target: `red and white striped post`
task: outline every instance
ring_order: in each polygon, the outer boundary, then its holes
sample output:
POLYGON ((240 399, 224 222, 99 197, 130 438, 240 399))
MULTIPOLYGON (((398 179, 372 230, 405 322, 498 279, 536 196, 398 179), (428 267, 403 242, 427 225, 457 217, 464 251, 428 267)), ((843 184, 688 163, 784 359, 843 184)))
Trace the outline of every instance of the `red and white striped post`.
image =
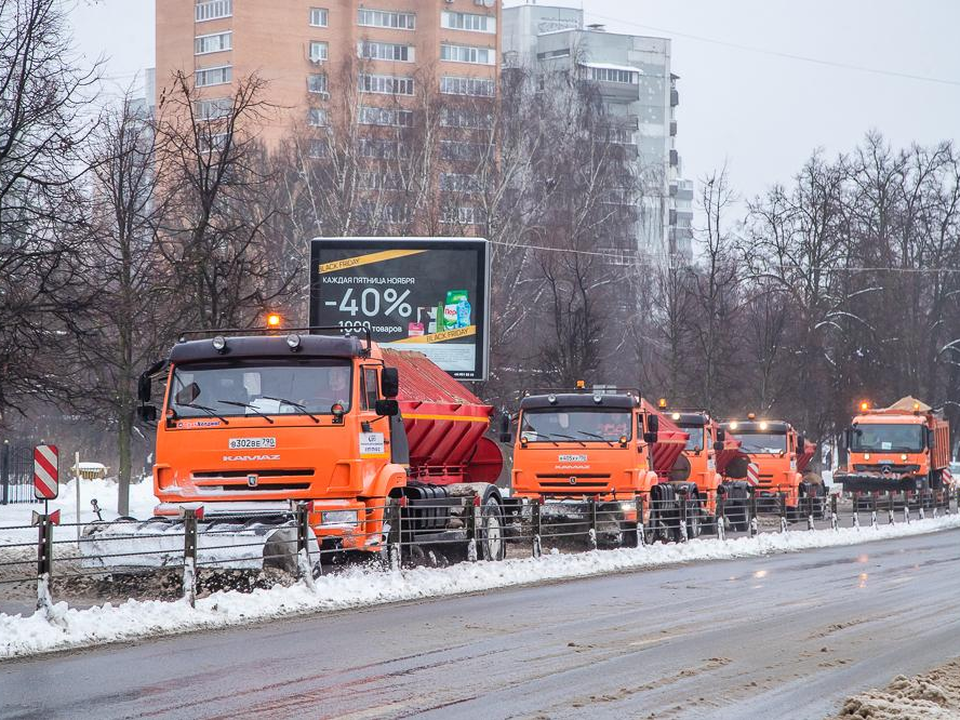
POLYGON ((34 483, 35 499, 48 501, 52 499, 56 499, 58 495, 59 457, 58 448, 54 445, 41 444, 34 448, 34 483))
POLYGON ((752 462, 748 464, 747 473, 747 482, 751 485, 755 487, 759 486, 759 466, 755 463, 752 462))

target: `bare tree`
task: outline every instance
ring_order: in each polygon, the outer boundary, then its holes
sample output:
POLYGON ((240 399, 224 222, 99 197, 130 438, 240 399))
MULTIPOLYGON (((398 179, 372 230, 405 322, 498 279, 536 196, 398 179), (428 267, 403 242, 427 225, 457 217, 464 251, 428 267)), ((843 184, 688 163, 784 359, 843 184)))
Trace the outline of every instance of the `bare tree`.
POLYGON ((79 71, 70 64, 70 37, 61 3, 54 0, 0 0, 0 423, 9 408, 23 409, 31 399, 69 399, 73 385, 67 376, 70 332, 75 314, 84 301, 77 291, 76 253, 82 210, 76 180, 87 169, 77 151, 98 120, 89 110, 87 91, 97 78, 97 68, 79 71))

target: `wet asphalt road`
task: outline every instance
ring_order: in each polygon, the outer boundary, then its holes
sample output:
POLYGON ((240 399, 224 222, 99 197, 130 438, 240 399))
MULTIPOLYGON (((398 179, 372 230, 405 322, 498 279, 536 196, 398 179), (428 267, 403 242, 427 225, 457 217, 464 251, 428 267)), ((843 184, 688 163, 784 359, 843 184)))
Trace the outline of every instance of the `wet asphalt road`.
POLYGON ((896 673, 914 674, 960 653, 960 531, 756 559, 707 563, 294 620, 0 664, 0 717, 97 717, 399 718, 415 715, 433 718, 820 718, 835 711, 843 697, 862 688, 886 684, 896 673))

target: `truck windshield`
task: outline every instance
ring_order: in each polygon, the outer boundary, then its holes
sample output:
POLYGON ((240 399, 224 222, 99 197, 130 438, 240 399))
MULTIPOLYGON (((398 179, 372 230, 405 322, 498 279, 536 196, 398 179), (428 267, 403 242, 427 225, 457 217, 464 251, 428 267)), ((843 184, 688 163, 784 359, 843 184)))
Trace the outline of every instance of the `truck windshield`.
POLYGON ((524 411, 520 433, 521 439, 530 442, 576 441, 581 443, 594 442, 618 442, 622 437, 631 438, 631 414, 627 412, 595 411, 583 409, 563 410, 549 410, 540 411, 524 411))
POLYGON ((351 367, 350 362, 333 360, 256 360, 248 361, 236 360, 185 364, 174 368, 168 407, 180 418, 212 416, 212 411, 221 416, 301 414, 332 414, 332 405, 340 403, 346 412, 350 409, 351 367))
POLYGON ((752 433, 744 434, 737 433, 736 438, 741 441, 741 450, 747 454, 777 454, 785 452, 787 447, 787 440, 785 434, 752 433))
POLYGON ((704 446, 704 430, 703 426, 680 426, 680 429, 689 435, 685 449, 688 451, 694 451, 698 452, 702 450, 704 446))
POLYGON ((874 452, 893 451, 904 452, 911 451, 916 452, 923 449, 923 427, 918 424, 862 424, 853 429, 850 450, 856 452, 874 452))

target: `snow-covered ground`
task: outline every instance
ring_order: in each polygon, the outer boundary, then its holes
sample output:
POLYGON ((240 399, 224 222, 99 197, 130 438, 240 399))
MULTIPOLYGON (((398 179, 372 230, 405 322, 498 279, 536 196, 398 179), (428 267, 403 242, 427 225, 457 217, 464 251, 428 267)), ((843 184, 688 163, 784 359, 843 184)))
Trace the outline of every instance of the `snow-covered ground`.
POLYGON ((195 609, 183 602, 128 601, 116 606, 110 604, 86 609, 69 609, 65 603, 54 605, 49 618, 40 614, 25 617, 0 614, 0 658, 240 624, 271 618, 486 591, 503 587, 642 569, 684 562, 728 559, 845 545, 960 528, 960 514, 943 517, 885 526, 763 534, 754 538, 696 540, 685 544, 657 545, 631 549, 601 550, 576 554, 553 554, 542 557, 491 562, 465 563, 447 568, 421 568, 391 572, 354 568, 340 574, 319 578, 313 590, 301 585, 243 593, 232 591, 215 593, 198 601, 195 609))
MULTIPOLYGON (((91 505, 91 499, 97 499, 105 520, 117 518, 117 484, 114 479, 70 480, 60 485, 58 498, 50 503, 50 511, 61 510, 61 523, 78 523, 76 488, 76 483, 80 482, 80 507, 79 522, 86 523, 97 519, 91 505)), ((0 545, 21 542, 30 542, 36 538, 36 529, 29 528, 33 511, 42 511, 42 503, 0 505, 0 545), (19 526, 20 529, 10 529, 19 526)), ((148 478, 130 485, 130 515, 145 519, 153 516, 153 510, 157 502, 153 494, 152 481, 148 478)))

